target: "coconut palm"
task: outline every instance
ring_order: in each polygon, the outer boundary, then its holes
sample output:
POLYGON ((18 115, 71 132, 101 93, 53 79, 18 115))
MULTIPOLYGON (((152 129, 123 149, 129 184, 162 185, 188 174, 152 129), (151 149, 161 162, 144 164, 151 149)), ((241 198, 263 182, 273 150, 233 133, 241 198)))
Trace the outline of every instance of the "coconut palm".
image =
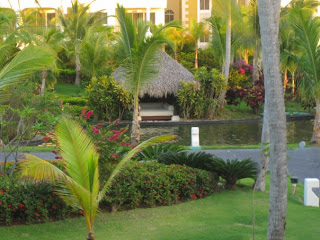
POLYGON ((73 2, 72 0, 72 6, 70 14, 65 15, 61 10, 58 11, 58 15, 62 26, 64 31, 68 38, 69 42, 69 46, 72 50, 71 52, 75 59, 76 70, 76 74, 75 85, 80 86, 81 61, 80 57, 81 53, 81 44, 87 33, 88 28, 91 26, 100 26, 105 21, 103 17, 99 19, 99 14, 102 12, 89 13, 90 4, 87 5, 81 4, 76 0, 73 2))
POLYGON ((167 28, 165 32, 166 38, 173 42, 174 59, 177 61, 178 59, 177 55, 178 51, 178 47, 181 46, 184 36, 185 30, 181 28, 177 28, 176 27, 172 28, 167 28))
MULTIPOLYGON (((232 44, 232 27, 240 32, 243 26, 241 14, 239 6, 238 1, 234 0, 214 0, 213 3, 214 8, 212 12, 216 17, 220 17, 225 23, 226 28, 225 39, 225 50, 224 52, 225 56, 223 60, 223 72, 227 86, 229 75, 229 71, 230 69, 232 49, 231 50, 232 44)), ((223 108, 225 102, 226 90, 223 90, 220 94, 218 100, 219 108, 223 108)))
POLYGON ((190 23, 190 27, 185 30, 186 33, 185 34, 182 40, 182 44, 181 48, 183 48, 185 42, 192 43, 190 44, 194 45, 195 50, 195 61, 194 65, 195 69, 198 69, 198 43, 201 37, 202 37, 207 34, 209 34, 209 32, 204 22, 197 22, 193 19, 191 19, 190 23))
POLYGON ((310 142, 314 144, 320 145, 320 60, 320 49, 319 45, 320 37, 320 29, 319 18, 313 16, 314 11, 309 9, 296 7, 296 8, 291 9, 289 16, 289 20, 292 28, 297 38, 297 42, 301 53, 299 64, 303 71, 302 81, 299 87, 301 93, 303 97, 309 100, 314 100, 316 104, 316 113, 313 130, 313 135, 310 142))
POLYGON ((81 60, 84 71, 91 77, 98 77, 104 74, 104 70, 106 66, 107 61, 109 60, 110 52, 111 47, 110 47, 113 36, 113 28, 108 27, 97 28, 93 26, 88 28, 86 36, 83 40, 81 47, 81 60))
POLYGON ((157 53, 164 44, 169 43, 164 37, 163 30, 170 27, 178 27, 178 24, 174 21, 167 24, 154 30, 151 36, 147 37, 147 34, 151 23, 139 19, 136 26, 131 16, 126 14, 125 9, 118 5, 116 12, 118 21, 120 25, 120 30, 117 39, 117 48, 116 52, 118 60, 120 60, 122 66, 125 70, 128 83, 133 93, 134 103, 134 109, 131 134, 131 140, 133 144, 137 144, 140 140, 140 126, 138 118, 139 114, 139 92, 146 82, 154 80, 157 76, 159 72, 159 61, 161 56, 157 53))
POLYGON ((269 215, 267 239, 270 240, 278 239, 279 240, 284 239, 285 235, 286 220, 287 200, 287 160, 286 123, 284 97, 282 85, 280 64, 279 33, 280 9, 280 0, 258 0, 258 9, 261 39, 263 62, 263 69, 266 91, 266 100, 268 119, 268 123, 270 130, 270 188, 269 215))
POLYGON ((135 154, 143 149, 143 148, 159 142, 172 140, 176 137, 165 136, 153 138, 142 143, 128 153, 119 163, 112 173, 109 178, 100 190, 99 183, 99 170, 98 163, 99 155, 91 139, 86 134, 80 125, 76 122, 63 116, 58 122, 55 131, 58 145, 62 157, 66 162, 66 168, 64 172, 51 163, 31 155, 26 155, 26 160, 21 163, 21 175, 27 178, 31 178, 38 181, 46 180, 51 182, 57 186, 56 192, 61 196, 65 202, 71 206, 82 210, 86 221, 89 233, 87 239, 94 240, 94 224, 100 201, 103 199, 116 175, 120 172, 122 168, 135 154))

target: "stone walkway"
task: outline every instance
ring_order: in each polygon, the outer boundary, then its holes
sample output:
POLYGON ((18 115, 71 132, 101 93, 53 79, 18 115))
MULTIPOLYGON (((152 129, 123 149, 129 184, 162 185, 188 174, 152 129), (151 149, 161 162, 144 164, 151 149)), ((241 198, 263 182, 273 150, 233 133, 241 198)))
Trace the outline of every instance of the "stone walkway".
MULTIPOLYGON (((303 182, 305 178, 320 178, 320 148, 316 147, 305 148, 292 150, 288 150, 288 171, 291 176, 295 176, 299 178, 299 182, 303 182)), ((236 150, 204 150, 207 152, 215 155, 223 159, 237 159, 242 160, 248 158, 250 158, 256 161, 260 161, 260 153, 259 149, 238 149, 236 150)))
MULTIPOLYGON (((314 147, 310 148, 305 148, 292 150, 288 150, 288 171, 291 176, 297 176, 300 182, 304 182, 304 178, 320 178, 320 148, 314 147)), ((259 149, 238 149, 234 150, 206 150, 204 151, 215 155, 221 158, 226 159, 237 159, 242 160, 248 158, 250 158, 256 161, 260 161, 260 153, 259 149)), ((44 159, 54 160, 55 156, 53 153, 29 153, 44 159)), ((0 154, 0 161, 3 161, 3 154, 0 154)))

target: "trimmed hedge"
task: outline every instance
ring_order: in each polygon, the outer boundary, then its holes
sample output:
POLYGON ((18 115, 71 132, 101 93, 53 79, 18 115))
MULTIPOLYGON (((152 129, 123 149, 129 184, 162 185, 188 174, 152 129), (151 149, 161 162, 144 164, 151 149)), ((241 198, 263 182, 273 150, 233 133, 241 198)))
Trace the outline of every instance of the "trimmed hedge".
POLYGON ((215 177, 212 173, 202 170, 179 165, 166 165, 155 162, 137 162, 126 166, 116 178, 105 200, 104 204, 111 204, 113 212, 114 211, 120 208, 128 209, 139 207, 153 207, 159 205, 170 205, 179 201, 183 201, 191 199, 195 200, 206 196, 216 190, 217 182, 215 177))
POLYGON ((53 186, 47 183, 41 182, 36 184, 29 182, 22 184, 16 179, 12 177, 11 178, 5 177, 0 177, 0 225, 16 223, 32 223, 48 221, 50 219, 56 220, 57 219, 62 219, 68 216, 73 212, 78 212, 67 206, 61 198, 54 194, 53 186))

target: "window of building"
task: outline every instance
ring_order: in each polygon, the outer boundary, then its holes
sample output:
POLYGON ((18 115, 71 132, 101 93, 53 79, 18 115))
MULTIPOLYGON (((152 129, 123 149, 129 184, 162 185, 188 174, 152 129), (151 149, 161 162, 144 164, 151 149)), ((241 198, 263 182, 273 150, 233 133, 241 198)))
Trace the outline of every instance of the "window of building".
POLYGON ((204 35, 200 37, 200 42, 203 43, 208 43, 209 41, 209 34, 204 34, 204 35))
POLYGON ((200 0, 200 10, 210 10, 210 5, 209 7, 210 0, 200 0))
POLYGON ((103 19, 103 23, 104 25, 108 25, 108 14, 105 12, 98 12, 94 15, 96 15, 96 21, 99 21, 103 19))
POLYGON ((165 13, 165 23, 166 23, 170 22, 174 20, 174 12, 171 10, 167 10, 165 13))
POLYGON ((55 21, 56 13, 47 13, 47 26, 55 26, 55 21))
POLYGON ((151 12, 150 15, 150 20, 154 25, 155 23, 155 12, 151 12))
POLYGON ((145 13, 132 13, 133 22, 134 21, 137 25, 138 19, 144 20, 145 18, 145 13))

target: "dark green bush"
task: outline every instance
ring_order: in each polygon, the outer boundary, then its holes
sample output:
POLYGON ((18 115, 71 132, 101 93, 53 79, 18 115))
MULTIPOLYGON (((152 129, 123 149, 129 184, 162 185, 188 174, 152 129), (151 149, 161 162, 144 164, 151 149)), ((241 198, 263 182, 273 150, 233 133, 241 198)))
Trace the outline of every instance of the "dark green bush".
POLYGON ((61 198, 54 194, 53 186, 47 183, 41 182, 35 184, 30 182, 23 184, 13 177, 0 177, 0 224, 23 223, 29 223, 42 222, 51 219, 62 219, 70 215, 71 213, 76 211, 67 206, 61 198))
POLYGON ((126 166, 116 178, 107 196, 106 196, 104 204, 111 204, 114 211, 120 208, 152 207, 158 205, 169 205, 181 200, 196 199, 201 198, 213 192, 216 188, 217 183, 212 173, 206 171, 179 165, 166 165, 155 162, 144 163, 142 162, 136 162, 126 166))
POLYGON ((64 99, 63 101, 66 105, 68 102, 70 106, 71 105, 83 106, 83 107, 87 105, 88 102, 86 98, 78 97, 72 97, 70 98, 64 99))
POLYGON ((257 166, 256 162, 250 159, 238 160, 237 159, 224 161, 224 160, 215 157, 213 167, 214 171, 226 181, 226 188, 231 189, 235 188, 236 182, 240 179, 247 178, 251 178, 255 179, 256 178, 257 166))

